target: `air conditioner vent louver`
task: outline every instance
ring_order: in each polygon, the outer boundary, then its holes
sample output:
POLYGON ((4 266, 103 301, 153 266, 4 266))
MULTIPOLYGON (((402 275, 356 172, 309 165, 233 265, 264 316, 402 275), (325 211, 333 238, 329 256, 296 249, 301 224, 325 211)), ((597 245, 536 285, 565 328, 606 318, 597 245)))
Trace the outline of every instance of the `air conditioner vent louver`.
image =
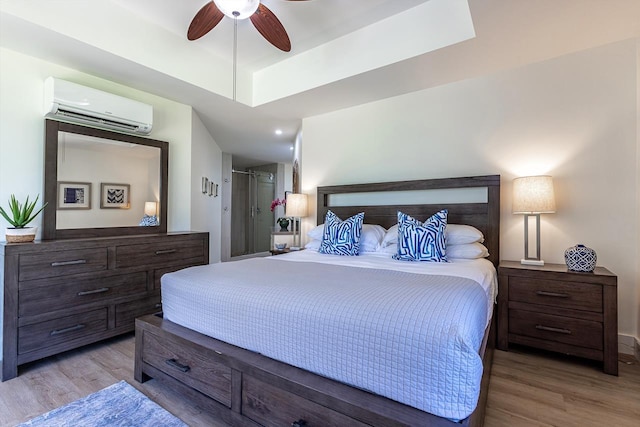
POLYGON ((112 121, 89 116, 83 114, 75 113, 58 109, 57 115, 80 121, 85 121, 89 122, 94 123, 101 126, 105 126, 120 128, 124 131, 136 133, 137 127, 133 125, 129 125, 112 121))
POLYGON ((45 117, 67 122, 85 124, 89 126, 129 133, 140 134, 149 134, 152 128, 153 112, 152 106, 133 100, 73 83, 51 77, 45 80, 44 111, 45 117))

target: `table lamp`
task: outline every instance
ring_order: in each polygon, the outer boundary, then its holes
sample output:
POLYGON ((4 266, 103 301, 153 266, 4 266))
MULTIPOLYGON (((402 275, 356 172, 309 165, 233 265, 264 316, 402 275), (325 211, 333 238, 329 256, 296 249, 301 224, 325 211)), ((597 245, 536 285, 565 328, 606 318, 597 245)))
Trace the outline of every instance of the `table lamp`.
POLYGON ((142 226, 157 226, 159 223, 157 216, 157 202, 145 202, 144 215, 139 225, 142 226))
POLYGON ((285 215, 293 218, 293 245, 289 248, 292 250, 296 250, 300 249, 300 239, 299 221, 301 217, 306 217, 308 214, 308 210, 307 195, 299 193, 291 193, 286 196, 285 215))
POLYGON ((513 181, 513 197, 512 214, 524 214, 524 259, 521 260, 521 264, 532 265, 544 265, 544 261, 540 258, 540 214, 547 213, 555 213, 556 208, 552 177, 550 176, 529 176, 517 178, 513 181), (532 258, 529 254, 529 216, 534 216, 536 220, 536 256, 532 258))

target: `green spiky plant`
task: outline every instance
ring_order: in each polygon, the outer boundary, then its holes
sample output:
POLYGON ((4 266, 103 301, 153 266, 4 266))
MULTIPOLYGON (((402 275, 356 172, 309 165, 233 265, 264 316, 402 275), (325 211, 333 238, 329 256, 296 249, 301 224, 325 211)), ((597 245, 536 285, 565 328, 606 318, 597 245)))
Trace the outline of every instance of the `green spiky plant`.
POLYGON ((39 196, 30 204, 28 195, 24 204, 19 203, 12 193, 9 203, 9 211, 11 212, 11 216, 0 206, 0 214, 15 228, 23 228, 33 220, 47 205, 46 202, 37 212, 33 213, 39 196))

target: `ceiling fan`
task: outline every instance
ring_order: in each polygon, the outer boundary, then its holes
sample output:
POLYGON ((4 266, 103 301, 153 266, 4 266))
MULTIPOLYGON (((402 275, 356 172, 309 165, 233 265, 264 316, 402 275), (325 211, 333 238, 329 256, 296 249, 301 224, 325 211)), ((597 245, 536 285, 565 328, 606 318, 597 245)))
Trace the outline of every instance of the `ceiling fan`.
MULTIPOLYGON (((187 34, 189 40, 195 40, 203 36, 213 29, 222 19, 225 16, 238 20, 249 18, 260 34, 270 43, 276 47, 286 52, 291 51, 291 43, 284 27, 275 15, 263 4, 258 0, 213 0, 203 6, 194 17, 189 27, 187 34)), ((286 0, 289 1, 307 1, 305 0, 286 0)))

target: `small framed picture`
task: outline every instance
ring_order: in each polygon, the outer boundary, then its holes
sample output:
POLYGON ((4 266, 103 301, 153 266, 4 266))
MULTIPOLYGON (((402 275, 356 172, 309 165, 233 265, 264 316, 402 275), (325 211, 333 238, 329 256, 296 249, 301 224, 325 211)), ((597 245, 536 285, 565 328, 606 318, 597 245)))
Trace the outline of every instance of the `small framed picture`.
POLYGON ((101 183, 100 209, 107 209, 112 208, 121 209, 130 209, 130 184, 101 183))
POLYGON ((58 193, 57 202, 57 209, 61 210, 66 209, 91 209, 91 183, 77 182, 66 182, 58 181, 57 195, 58 193))
POLYGON ((207 194, 209 190, 209 181, 207 177, 202 177, 202 192, 203 194, 207 194))

